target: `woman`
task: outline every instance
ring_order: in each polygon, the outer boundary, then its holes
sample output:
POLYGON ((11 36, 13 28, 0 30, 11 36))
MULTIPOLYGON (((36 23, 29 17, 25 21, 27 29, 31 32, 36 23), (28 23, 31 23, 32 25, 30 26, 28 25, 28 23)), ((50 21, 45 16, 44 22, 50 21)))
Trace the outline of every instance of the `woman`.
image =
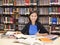
POLYGON ((39 21, 38 23, 38 16, 37 12, 31 12, 29 16, 29 23, 25 25, 26 26, 22 29, 24 30, 21 30, 22 35, 23 34, 32 35, 47 35, 48 33, 48 32, 43 26, 39 21))

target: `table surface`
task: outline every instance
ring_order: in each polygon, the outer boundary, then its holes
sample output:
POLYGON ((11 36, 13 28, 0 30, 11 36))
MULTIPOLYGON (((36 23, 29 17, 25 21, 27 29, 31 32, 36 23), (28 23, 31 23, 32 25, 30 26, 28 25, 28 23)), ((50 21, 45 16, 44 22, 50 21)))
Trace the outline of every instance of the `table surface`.
MULTIPOLYGON (((16 43, 14 42, 18 39, 14 39, 4 38, 0 38, 0 45, 22 45, 24 44, 16 43)), ((60 45, 60 37, 59 37, 50 44, 43 44, 46 45, 60 45)))

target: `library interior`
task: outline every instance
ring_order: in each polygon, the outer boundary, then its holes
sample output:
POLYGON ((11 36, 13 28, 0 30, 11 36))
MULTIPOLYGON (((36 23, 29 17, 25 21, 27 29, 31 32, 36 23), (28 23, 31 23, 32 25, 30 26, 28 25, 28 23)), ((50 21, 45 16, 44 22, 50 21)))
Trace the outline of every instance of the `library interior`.
POLYGON ((0 45, 60 45, 60 0, 0 0, 0 45), (38 18, 38 23, 37 21, 38 18), (47 33, 44 32, 49 32, 47 33))

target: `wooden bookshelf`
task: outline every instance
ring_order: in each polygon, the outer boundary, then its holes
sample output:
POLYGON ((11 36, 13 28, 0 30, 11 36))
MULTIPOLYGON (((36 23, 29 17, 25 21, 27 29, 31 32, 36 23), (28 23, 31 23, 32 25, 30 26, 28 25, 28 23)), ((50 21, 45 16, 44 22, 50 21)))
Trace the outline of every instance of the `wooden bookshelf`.
MULTIPOLYGON (((60 0, 0 0, 0 5, 1 3, 0 8, 0 19, 1 17, 0 21, 0 25, 2 25, 4 31, 5 30, 22 30, 22 29, 25 25, 26 24, 29 22, 28 18, 27 18, 30 12, 33 11, 38 11, 39 18, 39 22, 41 22, 45 28, 49 31, 51 30, 52 33, 52 24, 54 27, 54 25, 58 27, 59 29, 60 23, 60 0), (13 25, 13 29, 11 29, 12 26, 8 26, 11 25, 13 24, 13 25), (55 17, 55 18, 52 17, 56 16, 55 17), (47 28, 47 26, 48 26, 48 27, 47 28), (7 27, 7 28, 6 29, 6 27, 7 27), (9 28, 8 29, 8 27, 9 27, 9 28)), ((54 28, 54 30, 55 30, 55 29, 54 28)))

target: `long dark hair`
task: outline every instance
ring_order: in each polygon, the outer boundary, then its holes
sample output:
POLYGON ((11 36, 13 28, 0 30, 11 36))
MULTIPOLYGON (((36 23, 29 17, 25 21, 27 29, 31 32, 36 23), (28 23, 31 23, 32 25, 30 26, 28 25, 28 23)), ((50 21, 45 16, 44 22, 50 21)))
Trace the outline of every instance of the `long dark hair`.
POLYGON ((36 13, 37 15, 37 19, 35 23, 37 23, 39 19, 39 16, 37 11, 32 11, 31 13, 30 11, 29 17, 28 15, 29 21, 31 24, 30 16, 31 14, 36 13))

